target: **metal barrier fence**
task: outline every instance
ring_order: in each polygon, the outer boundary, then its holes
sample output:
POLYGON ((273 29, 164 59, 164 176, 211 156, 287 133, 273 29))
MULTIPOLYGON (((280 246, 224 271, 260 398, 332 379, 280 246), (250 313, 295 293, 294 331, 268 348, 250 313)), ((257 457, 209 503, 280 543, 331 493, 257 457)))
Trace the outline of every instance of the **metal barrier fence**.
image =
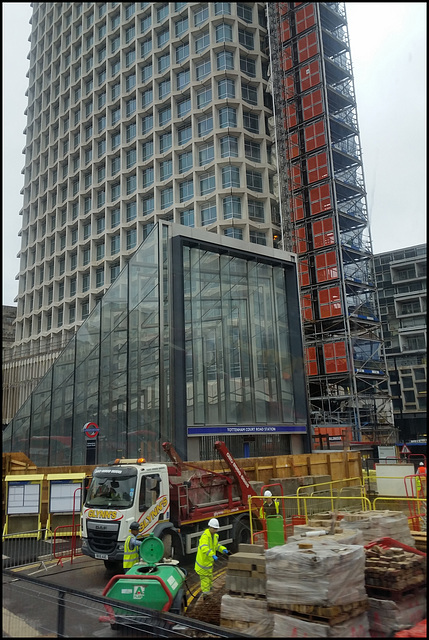
POLYGON ((74 589, 49 583, 43 580, 22 575, 6 569, 3 573, 3 614, 2 619, 3 637, 21 638, 26 637, 115 637, 116 633, 111 632, 109 623, 104 620, 109 606, 119 606, 121 610, 121 636, 190 638, 188 637, 239 638, 250 637, 233 630, 205 623, 194 619, 135 606, 105 597, 99 597, 74 589))
POLYGON ((8 534, 2 535, 2 563, 3 569, 12 568, 39 562, 41 567, 45 562, 57 559, 59 564, 62 563, 62 559, 69 557, 72 563, 74 557, 81 555, 81 539, 75 525, 73 532, 68 531, 72 525, 64 525, 56 528, 54 532, 46 529, 41 529, 25 532, 25 535, 8 534))
POLYGON ((387 510, 400 511, 408 516, 408 523, 411 530, 416 531, 427 531, 427 504, 426 499, 422 498, 402 497, 390 497, 382 496, 374 499, 373 502, 373 510, 387 510))

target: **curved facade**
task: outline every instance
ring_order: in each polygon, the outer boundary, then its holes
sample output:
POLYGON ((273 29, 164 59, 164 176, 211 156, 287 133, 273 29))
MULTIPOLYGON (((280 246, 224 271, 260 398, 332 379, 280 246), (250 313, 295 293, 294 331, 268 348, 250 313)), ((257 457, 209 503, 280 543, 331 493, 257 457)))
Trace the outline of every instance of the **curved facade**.
POLYGON ((158 220, 166 220, 271 247, 278 228, 271 220, 276 211, 272 177, 276 171, 271 162, 271 142, 266 123, 272 112, 265 91, 267 80, 266 28, 263 3, 34 3, 32 20, 24 179, 16 344, 22 355, 52 346, 64 345, 92 309, 158 220))

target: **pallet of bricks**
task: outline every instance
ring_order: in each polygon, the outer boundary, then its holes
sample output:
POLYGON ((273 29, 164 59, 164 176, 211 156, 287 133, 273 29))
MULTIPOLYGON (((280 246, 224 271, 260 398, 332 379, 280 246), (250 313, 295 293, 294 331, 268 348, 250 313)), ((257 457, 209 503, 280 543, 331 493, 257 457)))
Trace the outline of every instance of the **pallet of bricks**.
POLYGON ((342 545, 330 540, 323 541, 318 539, 311 542, 295 542, 265 550, 257 545, 240 545, 239 552, 229 558, 226 580, 226 588, 229 592, 221 598, 221 625, 257 637, 370 637, 367 612, 368 602, 364 584, 365 566, 365 554, 362 545, 342 545), (254 546, 254 554, 248 552, 254 546))
POLYGON ((372 637, 392 637, 395 632, 411 628, 426 618, 426 581, 427 577, 426 566, 426 554, 414 548, 410 547, 388 537, 384 537, 371 543, 365 547, 366 561, 365 576, 366 588, 369 599, 369 614, 370 630, 372 637))

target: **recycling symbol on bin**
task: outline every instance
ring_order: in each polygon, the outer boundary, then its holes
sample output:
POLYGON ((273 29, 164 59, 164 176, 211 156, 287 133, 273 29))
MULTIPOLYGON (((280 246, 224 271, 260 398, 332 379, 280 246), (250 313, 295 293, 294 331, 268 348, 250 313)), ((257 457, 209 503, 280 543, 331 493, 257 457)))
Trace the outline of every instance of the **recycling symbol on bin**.
POLYGON ((142 599, 144 596, 144 587, 140 586, 134 586, 134 590, 133 597, 135 599, 142 599))

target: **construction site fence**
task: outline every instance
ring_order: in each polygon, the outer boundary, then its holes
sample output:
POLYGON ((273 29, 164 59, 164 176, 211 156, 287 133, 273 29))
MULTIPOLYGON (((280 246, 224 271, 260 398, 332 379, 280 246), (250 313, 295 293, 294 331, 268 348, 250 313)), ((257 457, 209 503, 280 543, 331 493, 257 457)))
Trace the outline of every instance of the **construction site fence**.
POLYGON ((108 612, 115 609, 115 604, 121 608, 121 621, 121 637, 175 637, 179 638, 200 637, 226 638, 235 637, 250 637, 236 631, 205 623, 194 619, 132 605, 63 586, 57 585, 20 573, 18 580, 16 571, 3 570, 3 614, 2 619, 3 637, 21 638, 30 637, 88 637, 97 636, 104 637, 110 635, 110 621, 108 612), (27 606, 30 601, 32 606, 27 606))
POLYGON ((48 562, 56 560, 58 564, 62 564, 62 560, 69 558, 72 563, 74 558, 81 555, 81 544, 80 525, 62 525, 51 531, 47 529, 39 529, 18 534, 3 534, 2 539, 2 569, 18 567, 36 562, 41 566, 48 562))

